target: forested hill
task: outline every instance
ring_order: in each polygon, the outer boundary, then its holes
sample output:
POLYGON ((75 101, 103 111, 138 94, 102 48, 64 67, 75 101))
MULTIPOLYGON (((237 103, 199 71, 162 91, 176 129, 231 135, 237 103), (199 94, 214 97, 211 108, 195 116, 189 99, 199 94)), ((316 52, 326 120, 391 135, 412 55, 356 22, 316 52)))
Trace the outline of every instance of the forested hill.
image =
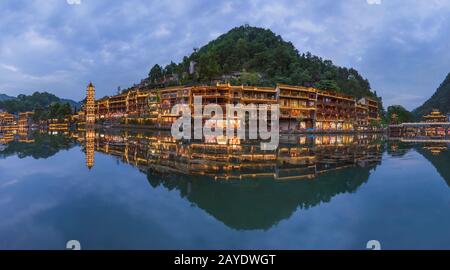
POLYGON ((67 99, 62 99, 52 94, 45 92, 36 92, 31 95, 25 95, 21 94, 14 98, 13 97, 9 97, 3 100, 0 100, 0 109, 12 113, 17 113, 27 111, 34 111, 38 109, 43 109, 47 108, 53 104, 68 104, 73 110, 81 108, 81 104, 82 103, 67 99))
POLYGON ((14 99, 14 97, 9 96, 5 94, 1 94, 0 92, 0 101, 9 100, 14 99))
POLYGON ((241 26, 231 30, 199 49, 195 49, 191 55, 184 57, 180 64, 171 63, 164 68, 158 65, 153 66, 146 81, 152 84, 183 84, 206 83, 220 79, 236 84, 244 84, 262 86, 272 86, 278 83, 282 83, 295 85, 312 86, 322 89, 331 90, 360 97, 376 97, 376 93, 372 92, 368 80, 362 77, 355 69, 335 66, 330 60, 326 60, 308 53, 300 53, 291 42, 286 42, 278 35, 269 30, 250 26, 241 26), (194 70, 190 69, 195 62, 194 70), (232 76, 238 72, 239 76, 232 76))
POLYGON ((445 79, 430 99, 427 100, 424 104, 413 111, 417 116, 421 116, 425 115, 429 113, 434 109, 439 109, 442 113, 446 113, 450 112, 450 72, 445 79))

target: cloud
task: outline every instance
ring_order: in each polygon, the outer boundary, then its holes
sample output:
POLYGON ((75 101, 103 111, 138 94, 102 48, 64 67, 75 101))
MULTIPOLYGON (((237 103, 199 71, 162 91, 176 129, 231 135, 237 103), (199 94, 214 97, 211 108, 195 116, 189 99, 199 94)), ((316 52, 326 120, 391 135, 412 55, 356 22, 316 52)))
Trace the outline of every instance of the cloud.
POLYGON ((0 68, 1 67, 6 70, 13 72, 18 72, 18 68, 15 67, 15 66, 4 64, 0 64, 0 68))
POLYGON ((80 5, 81 4, 81 0, 66 0, 69 5, 80 5))
POLYGON ((159 38, 166 37, 171 35, 171 32, 166 25, 163 24, 158 26, 157 27, 153 33, 153 37, 159 38))
POLYGON ((381 5, 382 1, 383 0, 366 0, 369 5, 381 5))
POLYGON ((234 11, 233 4, 233 3, 228 1, 224 3, 223 4, 221 8, 221 13, 224 14, 229 14, 234 11))
POLYGON ((301 20, 297 20, 290 23, 292 24, 289 25, 291 29, 304 32, 307 33, 312 33, 317 34, 325 31, 326 29, 323 25, 308 20, 302 19, 301 20))
POLYGON ((261 0, 240 1, 236 0, 216 1, 188 0, 176 0, 82 1, 75 8, 66 1, 56 0, 37 0, 33 1, 0 1, 0 9, 4 15, 0 17, 0 70, 0 88, 8 94, 30 93, 37 90, 47 90, 61 96, 81 100, 84 96, 86 83, 92 80, 96 85, 98 96, 113 94, 119 85, 125 88, 145 77, 150 67, 157 63, 162 64, 179 61, 195 47, 199 47, 232 28, 247 23, 251 25, 268 28, 294 44, 300 52, 308 51, 341 65, 355 68, 366 77, 388 105, 392 102, 404 102, 406 107, 413 108, 430 96, 448 72, 450 36, 445 34, 450 23, 450 1, 418 0, 413 4, 406 0, 390 1, 373 0, 323 1, 305 1, 283 0, 272 2, 261 0), (394 98, 397 93, 407 93, 416 97, 394 98))

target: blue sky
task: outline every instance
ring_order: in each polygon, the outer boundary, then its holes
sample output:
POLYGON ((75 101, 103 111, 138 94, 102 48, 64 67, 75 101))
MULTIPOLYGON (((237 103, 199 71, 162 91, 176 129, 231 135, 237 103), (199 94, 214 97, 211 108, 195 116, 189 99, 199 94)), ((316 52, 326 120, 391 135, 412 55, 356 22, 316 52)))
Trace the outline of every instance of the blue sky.
POLYGON ((339 65, 356 68, 371 84, 387 105, 401 104, 412 110, 431 96, 450 70, 450 38, 448 27, 450 23, 450 1, 428 0, 291 0, 269 1, 257 0, 243 1, 173 0, 169 1, 129 0, 1 0, 0 8, 0 92, 12 95, 37 91, 48 91, 62 97, 79 100, 84 97, 86 86, 91 79, 96 86, 97 97, 113 94, 119 85, 124 88, 145 77, 150 67, 157 63, 166 64, 172 60, 176 62, 186 55, 191 53, 193 48, 202 46, 212 39, 236 26, 244 24, 268 28, 294 44, 300 52, 308 51, 328 59, 339 65))

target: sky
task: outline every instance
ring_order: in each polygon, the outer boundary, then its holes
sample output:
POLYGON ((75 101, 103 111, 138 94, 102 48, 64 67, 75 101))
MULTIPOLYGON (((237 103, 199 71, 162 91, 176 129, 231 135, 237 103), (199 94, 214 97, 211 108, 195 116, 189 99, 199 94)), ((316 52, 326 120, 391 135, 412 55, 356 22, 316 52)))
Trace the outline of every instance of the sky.
POLYGON ((184 56, 234 27, 246 24, 270 29, 287 41, 291 41, 300 52, 309 52, 333 61, 337 65, 356 68, 371 83, 372 89, 382 96, 385 106, 399 104, 413 110, 431 96, 450 71, 450 0, 282 0, 276 1, 254 0, 245 1, 239 0, 210 1, 206 0, 126 0, 1 0, 0 5, 0 92, 8 95, 29 94, 35 91, 47 91, 62 97, 77 100, 84 98, 86 87, 90 80, 95 84, 97 97, 114 94, 118 87, 126 88, 146 77, 150 68, 154 65, 180 61, 184 56))

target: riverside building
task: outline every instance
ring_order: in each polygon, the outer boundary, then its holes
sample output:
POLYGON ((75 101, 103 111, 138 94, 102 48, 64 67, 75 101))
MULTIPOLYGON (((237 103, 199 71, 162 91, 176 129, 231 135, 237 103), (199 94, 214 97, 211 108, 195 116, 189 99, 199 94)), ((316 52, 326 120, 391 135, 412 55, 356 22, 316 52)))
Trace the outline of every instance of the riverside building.
MULTIPOLYGON (((219 84, 211 86, 178 86, 156 89, 151 89, 144 86, 135 86, 116 95, 100 99, 95 102, 95 117, 97 122, 105 122, 129 125, 142 124, 160 128, 170 128, 172 123, 180 116, 172 113, 173 106, 180 104, 188 105, 193 113, 194 97, 201 96, 203 105, 216 104, 221 107, 225 116, 227 104, 244 104, 266 105, 269 107, 274 104, 279 105, 280 113, 280 131, 363 131, 370 130, 374 122, 380 121, 379 110, 379 104, 376 100, 368 98, 358 99, 354 97, 333 92, 320 90, 312 88, 279 84, 275 87, 236 86, 228 84, 219 84)), ((193 118, 202 116, 205 122, 209 116, 193 115, 193 118)))

